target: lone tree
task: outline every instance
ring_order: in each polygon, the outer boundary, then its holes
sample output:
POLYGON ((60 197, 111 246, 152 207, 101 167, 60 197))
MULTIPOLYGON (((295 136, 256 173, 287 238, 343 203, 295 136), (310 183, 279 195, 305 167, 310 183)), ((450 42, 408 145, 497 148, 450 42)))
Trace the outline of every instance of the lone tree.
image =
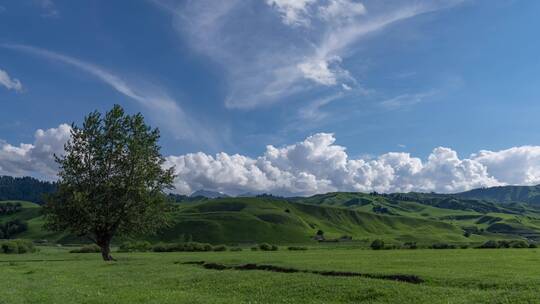
POLYGON ((97 111, 91 113, 85 118, 82 128, 72 125, 71 138, 65 145, 65 155, 55 157, 60 169, 59 176, 58 191, 47 198, 45 207, 46 225, 50 230, 65 231, 88 238, 100 247, 103 259, 107 261, 113 260, 109 250, 112 238, 118 235, 132 236, 138 234, 146 234, 153 233, 167 222, 166 212, 167 204, 163 190, 172 187, 174 168, 163 169, 164 159, 160 153, 160 148, 157 143, 160 136, 158 129, 153 129, 146 125, 141 114, 127 115, 119 105, 115 105, 104 117, 97 111))

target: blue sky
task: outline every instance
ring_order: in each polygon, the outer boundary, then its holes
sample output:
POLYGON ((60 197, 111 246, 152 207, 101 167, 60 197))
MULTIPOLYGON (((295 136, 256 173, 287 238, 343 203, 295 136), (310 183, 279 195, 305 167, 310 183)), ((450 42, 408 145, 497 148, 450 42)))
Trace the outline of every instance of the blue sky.
MULTIPOLYGON (((425 162, 437 147, 447 147, 458 154, 460 159, 471 159, 482 150, 497 151, 539 144, 540 42, 538 37, 540 1, 443 0, 439 1, 305 0, 195 1, 149 0, 120 1, 0 0, 0 142, 6 147, 20 147, 21 142, 36 145, 36 129, 55 129, 63 123, 80 122, 84 115, 95 109, 105 111, 118 102, 130 112, 143 112, 150 124, 161 129, 164 154, 181 156, 198 151, 213 157, 220 152, 256 160, 269 152, 267 145, 281 148, 305 142, 310 135, 326 134, 336 141, 328 144, 346 148, 347 159, 368 161, 390 152, 407 153, 425 162)), ((222 191, 267 190, 264 186, 252 189, 208 182, 199 176, 184 192, 204 187, 222 191)), ((487 177, 495 179, 452 188, 434 187, 443 191, 508 182, 496 176, 487 168, 487 177)), ((333 187, 297 192, 307 193, 350 188, 337 186, 332 182, 333 187)), ((381 190, 402 190, 407 188, 394 187, 381 190)), ((536 182, 534 178, 515 182, 536 182)), ((279 188, 276 192, 296 192, 279 188)), ((333 180, 326 174, 322 180, 333 180)))

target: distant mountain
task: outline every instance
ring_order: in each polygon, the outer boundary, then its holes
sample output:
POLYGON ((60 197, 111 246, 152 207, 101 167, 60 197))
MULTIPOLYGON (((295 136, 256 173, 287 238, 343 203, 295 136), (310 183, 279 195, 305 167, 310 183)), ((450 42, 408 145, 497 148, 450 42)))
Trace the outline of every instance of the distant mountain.
POLYGON ((475 199, 483 200, 505 204, 512 203, 526 203, 540 205, 540 184, 535 186, 505 186, 486 188, 481 188, 455 194, 453 196, 458 198, 475 199))
POLYGON ((224 198, 231 197, 221 192, 211 191, 202 189, 194 192, 189 196, 192 197, 197 197, 216 198, 224 198))
POLYGON ((55 192, 57 187, 55 183, 47 182, 30 177, 22 177, 0 176, 0 201, 5 200, 17 200, 28 201, 36 203, 43 203, 43 195, 50 193, 55 192))

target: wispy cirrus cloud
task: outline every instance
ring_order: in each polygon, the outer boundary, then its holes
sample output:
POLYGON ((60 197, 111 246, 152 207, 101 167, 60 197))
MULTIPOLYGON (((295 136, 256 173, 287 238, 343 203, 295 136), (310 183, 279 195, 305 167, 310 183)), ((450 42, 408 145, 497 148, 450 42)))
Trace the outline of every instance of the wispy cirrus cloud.
POLYGON ((4 86, 6 89, 10 90, 14 90, 18 92, 22 91, 23 87, 21 82, 18 79, 10 77, 10 75, 4 70, 0 69, 0 85, 4 86))
POLYGON ((53 0, 33 0, 34 4, 40 7, 42 11, 42 16, 48 18, 55 18, 60 16, 59 10, 57 9, 55 4, 53 0))
POLYGON ((394 110, 405 107, 412 106, 416 104, 421 103, 425 101, 429 98, 435 96, 438 92, 434 90, 431 91, 412 94, 402 94, 389 99, 384 100, 379 104, 383 107, 389 110, 394 110))
POLYGON ((412 1, 397 1, 390 3, 376 1, 336 0, 304 0, 228 1, 196 0, 178 2, 171 0, 150 0, 172 14, 174 28, 196 51, 204 54, 223 67, 228 79, 229 89, 225 102, 226 107, 248 109, 284 101, 290 97, 319 87, 335 93, 344 90, 354 90, 359 87, 355 75, 344 64, 344 59, 353 55, 363 37, 376 33, 393 24, 423 14, 447 8, 462 2, 462 0, 412 1))
POLYGON ((2 47, 30 54, 72 66, 95 77, 125 96, 137 102, 150 112, 152 116, 165 126, 168 130, 179 138, 196 142, 202 142, 214 148, 219 141, 211 130, 201 125, 187 114, 174 99, 169 96, 165 90, 156 86, 146 83, 142 85, 134 86, 115 74, 97 65, 89 63, 79 59, 47 50, 27 45, 13 44, 3 44, 2 47))

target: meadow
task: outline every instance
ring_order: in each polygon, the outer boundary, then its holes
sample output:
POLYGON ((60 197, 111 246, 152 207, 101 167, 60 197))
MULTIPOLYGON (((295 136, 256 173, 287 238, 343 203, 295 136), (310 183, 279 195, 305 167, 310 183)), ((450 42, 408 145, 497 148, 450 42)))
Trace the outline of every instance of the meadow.
POLYGON ((115 253, 116 262, 103 262, 98 254, 70 254, 67 247, 40 247, 37 253, 14 255, 0 254, 0 304, 34 303, 397 303, 540 303, 540 266, 540 249, 381 250, 377 251, 362 249, 313 247, 306 251, 289 251, 282 247, 279 251, 269 252, 244 250, 237 252, 123 253, 115 253), (184 263, 197 261, 233 265, 252 263, 314 271, 357 272, 365 274, 390 275, 400 274, 415 275, 424 281, 418 284, 381 279, 358 277, 326 276, 310 273, 284 273, 259 270, 220 270, 206 269, 200 265, 184 263))

